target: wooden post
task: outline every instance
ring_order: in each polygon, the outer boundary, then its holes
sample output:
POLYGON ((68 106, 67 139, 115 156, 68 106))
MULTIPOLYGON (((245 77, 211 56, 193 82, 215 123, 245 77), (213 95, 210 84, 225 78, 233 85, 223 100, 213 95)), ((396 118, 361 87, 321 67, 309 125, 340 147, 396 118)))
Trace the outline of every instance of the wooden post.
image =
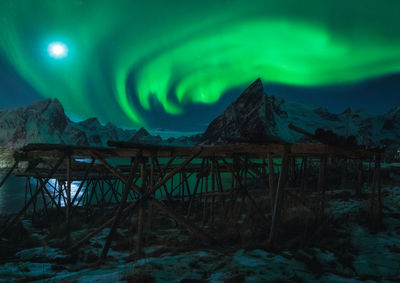
POLYGON ((192 194, 190 197, 189 204, 188 206, 186 218, 189 219, 190 217, 193 204, 195 197, 196 197, 198 188, 200 181, 203 178, 199 175, 201 174, 198 174, 197 177, 193 193, 192 194))
POLYGON ((300 195, 301 193, 301 198, 304 202, 306 188, 307 184, 308 172, 308 159, 307 157, 303 157, 303 160, 302 165, 303 165, 302 169, 302 173, 301 178, 302 178, 301 185, 301 190, 300 195))
POLYGON ((378 154, 378 158, 377 163, 378 161, 377 168, 377 177, 378 195, 378 220, 381 221, 382 215, 382 191, 380 174, 381 168, 382 155, 379 152, 378 154))
POLYGON ((318 182, 318 188, 319 208, 322 215, 324 214, 325 204, 325 189, 326 191, 325 184, 325 173, 327 160, 326 156, 322 156, 320 159, 320 164, 318 182))
POLYGON ((380 176, 381 156, 378 152, 375 155, 375 166, 373 176, 373 180, 371 196, 370 203, 370 212, 372 219, 373 224, 374 226, 378 224, 377 222, 380 220, 381 212, 381 205, 382 207, 381 200, 381 199, 380 176), (378 189, 378 207, 376 204, 376 193, 378 189))
MULTIPOLYGON (((212 159, 211 168, 211 190, 214 194, 215 190, 215 180, 214 163, 214 159, 212 159)), ((214 207, 215 197, 213 196, 211 197, 210 206, 210 223, 213 224, 214 222, 214 207)))
POLYGON ((280 173, 276 190, 274 206, 272 218, 272 221, 270 229, 269 240, 269 245, 272 247, 274 244, 274 242, 276 234, 276 228, 278 224, 279 217, 282 204, 281 200, 283 196, 283 188, 285 187, 287 179, 288 169, 288 159, 289 149, 285 147, 285 151, 282 158, 281 172, 280 173))
MULTIPOLYGON (((139 206, 138 210, 137 221, 137 228, 136 253, 136 257, 139 258, 142 256, 143 229, 143 208, 144 204, 142 202, 139 206)), ((146 183, 145 180, 145 164, 142 163, 140 167, 141 188, 143 191, 140 193, 143 193, 146 183)))
MULTIPOLYGON (((205 196, 204 195, 203 202, 204 200, 203 207, 202 224, 203 227, 206 223, 207 213, 206 207, 207 209, 207 196, 205 196)), ((209 172, 209 168, 208 166, 209 162, 207 158, 206 162, 207 174, 205 177, 205 187, 204 189, 205 195, 207 195, 208 191, 208 186, 209 172)))
POLYGON ((62 193, 61 195, 62 190, 61 186, 62 188, 62 186, 61 182, 57 179, 56 184, 58 195, 58 206, 61 207, 61 201, 62 193))
MULTIPOLYGON (((219 160, 215 158, 216 177, 217 187, 218 185, 218 191, 222 193, 223 191, 223 187, 221 174, 221 170, 219 164, 219 160)), ((225 196, 222 196, 222 199, 220 199, 221 207, 224 212, 225 210, 225 196)))
MULTIPOLYGON (((195 198, 197 193, 198 187, 201 179, 201 183, 203 179, 202 173, 203 174, 204 167, 204 163, 205 159, 203 157, 202 161, 199 174, 198 173, 197 178, 194 190, 192 196, 191 196, 189 204, 186 218, 189 219, 190 217, 193 204, 195 198)), ((202 184, 201 186, 201 191, 202 189, 202 184)))
MULTIPOLYGON (((151 231, 152 229, 152 224, 153 210, 153 206, 150 202, 150 204, 148 204, 148 230, 151 231)), ((149 185, 151 188, 154 184, 154 162, 152 162, 152 164, 150 166, 150 174, 149 185)), ((153 196, 154 197, 155 197, 154 193, 153 196)))
POLYGON ((274 206, 275 194, 275 179, 274 181, 275 176, 274 171, 274 167, 272 155, 271 153, 268 153, 268 164, 269 182, 269 186, 270 190, 269 193, 271 208, 271 212, 274 206))
POLYGON ((67 169, 66 167, 67 173, 67 185, 66 192, 67 196, 66 209, 66 227, 67 231, 66 236, 66 243, 68 247, 70 244, 70 227, 71 207, 71 155, 68 155, 67 160, 67 169))
POLYGON ((37 196, 34 197, 35 193, 40 191, 39 184, 39 182, 35 182, 35 191, 34 193, 31 189, 31 198, 33 198, 33 206, 32 221, 33 221, 35 216, 36 216, 37 200, 37 196))
POLYGON ((128 178, 127 182, 125 185, 125 189, 119 206, 116 213, 115 217, 112 221, 112 225, 108 236, 107 237, 100 259, 100 261, 104 261, 106 257, 112 241, 112 237, 113 237, 117 227, 119 221, 123 213, 123 210, 126 203, 133 180, 136 169, 137 162, 135 161, 136 162, 131 163, 131 171, 128 178))
POLYGON ((361 158, 358 162, 358 183, 356 187, 356 196, 360 196, 362 194, 363 184, 363 161, 361 158))
MULTIPOLYGON (((26 205, 27 201, 28 186, 28 182, 30 182, 29 179, 31 177, 26 177, 25 186, 25 192, 24 205, 26 205)), ((26 210, 24 213, 26 217, 26 210)))
POLYGON ((348 161, 347 159, 343 159, 342 169, 341 178, 341 183, 342 191, 345 187, 346 183, 346 177, 348 165, 348 161))

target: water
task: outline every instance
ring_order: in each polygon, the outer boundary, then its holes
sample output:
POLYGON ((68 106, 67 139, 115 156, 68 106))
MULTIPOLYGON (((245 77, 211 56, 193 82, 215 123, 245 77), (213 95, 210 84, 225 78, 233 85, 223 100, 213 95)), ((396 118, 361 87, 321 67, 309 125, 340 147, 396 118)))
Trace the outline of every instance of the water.
POLYGON ((13 175, 10 175, 6 182, 0 189, 0 214, 6 214, 18 212, 19 210, 23 208, 24 204, 25 194, 25 178, 18 178, 13 175))
MULTIPOLYGON (((18 212, 24 207, 25 193, 25 178, 18 177, 11 175, 0 189, 0 214, 6 214, 18 212)), ((223 190, 230 189, 232 178, 231 174, 223 173, 221 174, 223 190)), ((193 192, 197 178, 196 179, 197 173, 192 174, 188 173, 187 174, 190 191, 193 192)), ((173 195, 179 194, 179 188, 176 188, 180 181, 180 175, 175 175, 173 179, 173 189, 174 187, 173 195)), ((71 185, 71 199, 73 199, 81 183, 80 181, 74 181, 71 185)), ((46 187, 53 196, 54 190, 53 186, 55 186, 57 181, 55 179, 51 179, 46 187)), ((125 160, 115 159, 116 160, 110 160, 111 165, 122 164, 129 164, 129 161, 125 160)), ((79 193, 75 203, 80 199, 86 188, 86 183, 85 183, 79 193)), ((43 207, 42 195, 39 195, 37 199, 37 207, 43 207)), ((162 186, 156 193, 156 197, 160 197, 160 193, 165 196, 162 186)), ((31 181, 32 190, 35 190, 36 186, 36 180, 32 178, 31 181)), ((210 173, 208 184, 208 190, 211 191, 211 175, 210 173)), ((171 180, 166 184, 170 193, 171 189, 171 180)), ((279 167, 280 160, 274 160, 276 168, 279 167)), ((120 184, 117 189, 120 192, 122 192, 123 186, 120 184)), ((191 164, 201 163, 201 160, 194 160, 191 164)), ((103 188, 106 192, 109 187, 106 183, 103 188)), ((175 160, 173 164, 179 164, 182 160, 175 160)), ((63 198, 61 198, 61 206, 64 206, 63 198)), ((161 159, 160 164, 166 163, 166 161, 161 159)), ((85 162, 90 162, 90 160, 79 160, 85 162)), ((251 160, 257 164, 257 160, 251 160)), ((108 195, 109 196, 113 193, 110 191, 108 195)), ((92 203, 95 202, 95 198, 93 198, 92 203)), ((137 185, 140 186, 140 179, 137 185)), ((99 190, 98 185, 95 190, 99 190)), ((199 185, 198 193, 201 189, 199 185)), ((49 200, 46 194, 45 195, 46 199, 49 200)), ((217 185, 214 189, 218 190, 217 185)), ((28 193, 28 198, 31 196, 28 193)))
MULTIPOLYGON (((24 207, 25 203, 25 186, 26 179, 22 177, 17 177, 14 175, 10 175, 6 182, 0 189, 0 214, 6 214, 15 213, 19 211, 24 207)), ((71 183, 71 198, 73 198, 77 192, 81 182, 79 181, 75 181, 71 183)), ((53 186, 57 183, 55 179, 51 179, 46 187, 50 194, 54 194, 54 190, 53 186)), ((42 209, 43 205, 43 200, 40 194, 37 198, 37 207, 42 209)), ((37 182, 35 179, 31 178, 31 185, 32 191, 35 191, 37 182)), ((84 191, 84 186, 79 193, 77 197, 76 203, 82 195, 84 191)), ((47 202, 50 201, 48 197, 45 193, 45 198, 47 202)), ((61 206, 65 205, 62 197, 61 199, 61 206)), ((29 191, 27 196, 29 201, 30 194, 29 191)), ((32 210, 32 204, 31 206, 29 210, 32 210)))
MULTIPOLYGON (((15 213, 21 210, 25 204, 25 178, 10 175, 5 184, 0 189, 0 214, 6 214, 15 213)), ((196 177, 197 174, 187 174, 190 191, 193 192, 197 178, 196 177)), ((173 179, 173 195, 179 194, 180 189, 177 187, 180 182, 180 175, 175 175, 173 179)), ((222 181, 224 189, 226 188, 230 188, 231 174, 221 174, 222 181)), ((81 183, 80 181, 75 181, 71 183, 71 200, 73 199, 77 192, 81 183)), ((52 196, 54 192, 54 186, 56 188, 57 180, 52 178, 46 186, 46 188, 52 196)), ((36 208, 43 208, 43 201, 40 193, 37 198, 36 208)), ((75 205, 76 204, 86 189, 86 182, 76 197, 75 205)), ((156 197, 165 196, 164 189, 161 187, 156 193, 156 197)), ((32 191, 36 191, 36 180, 31 177, 31 185, 32 191)), ((167 182, 168 191, 171 192, 171 182, 167 182)), ((122 192, 123 186, 120 184, 117 189, 117 191, 122 192)), ((108 191, 109 187, 106 183, 104 186, 104 191, 108 191)), ((208 190, 211 190, 211 178, 209 180, 208 190)), ((65 205, 62 197, 60 202, 61 206, 65 205)), ((45 198, 49 203, 49 198, 45 192, 45 198)), ((96 199, 93 196, 92 203, 96 203, 96 199)), ((111 196, 112 192, 110 191, 106 198, 111 196)), ((140 186, 140 179, 136 185, 140 186)), ((28 201, 30 197, 30 193, 28 191, 28 201)), ((29 211, 31 211, 33 206, 31 204, 29 211)), ((95 190, 99 190, 99 186, 97 186, 95 190)), ((198 192, 200 192, 200 183, 199 185, 198 192)), ((218 190, 217 185, 214 189, 218 190)), ((59 201, 57 197, 55 201, 59 201)), ((80 205, 82 205, 81 201, 80 205)))

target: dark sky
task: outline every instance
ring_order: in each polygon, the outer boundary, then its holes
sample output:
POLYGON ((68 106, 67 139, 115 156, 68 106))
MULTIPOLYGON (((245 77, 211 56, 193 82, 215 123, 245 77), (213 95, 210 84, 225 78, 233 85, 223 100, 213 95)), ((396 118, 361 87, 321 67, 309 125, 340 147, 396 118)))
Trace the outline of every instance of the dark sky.
POLYGON ((372 114, 382 114, 392 107, 400 105, 400 1, 388 0, 384 2, 370 0, 334 1, 304 0, 263 1, 259 0, 189 1, 67 0, 49 1, 1 0, 0 8, 0 109, 21 106, 47 98, 59 98, 69 115, 75 119, 83 119, 96 116, 103 122, 111 122, 120 126, 156 128, 187 131, 203 130, 206 124, 219 114, 253 81, 259 77, 264 81, 266 92, 290 101, 298 101, 323 106, 334 112, 341 112, 348 107, 361 108, 372 114))

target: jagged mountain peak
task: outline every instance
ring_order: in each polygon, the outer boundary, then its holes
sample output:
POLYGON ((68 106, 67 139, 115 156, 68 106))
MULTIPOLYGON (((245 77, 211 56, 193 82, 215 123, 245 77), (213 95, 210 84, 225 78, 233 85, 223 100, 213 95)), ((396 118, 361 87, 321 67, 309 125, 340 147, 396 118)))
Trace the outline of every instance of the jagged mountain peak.
POLYGON ((273 130, 275 123, 275 118, 273 113, 274 103, 275 99, 269 98, 264 92, 264 88, 261 79, 257 79, 248 87, 241 94, 235 101, 231 103, 223 113, 211 122, 204 134, 201 141, 204 143, 224 143, 242 140, 265 141, 272 140, 276 141, 278 138, 273 130))
POLYGON ((236 103, 239 102, 250 99, 254 100, 255 99, 260 98, 265 95, 264 91, 264 87, 260 78, 257 79, 245 89, 236 101, 236 103))
POLYGON ((27 106, 25 109, 30 112, 34 112, 36 115, 40 115, 48 110, 55 111, 61 112, 59 113, 64 113, 64 109, 62 105, 58 99, 56 98, 53 99, 49 98, 32 104, 27 106))
POLYGON ((90 118, 83 121, 78 122, 78 124, 86 128, 91 129, 95 129, 102 126, 98 120, 98 119, 94 117, 95 118, 90 118))
POLYGON ((153 136, 143 127, 141 127, 133 136, 130 140, 129 138, 129 142, 140 143, 154 144, 158 144, 162 143, 162 139, 159 135, 155 136, 153 136))
POLYGON ((269 142, 273 141, 304 142, 305 140, 303 135, 288 128, 288 124, 293 124, 311 133, 320 128, 331 131, 339 135, 346 136, 352 135, 356 137, 358 142, 370 146, 388 146, 392 149, 400 146, 400 108, 396 107, 392 109, 383 116, 373 116, 360 109, 348 108, 339 114, 331 113, 327 108, 303 104, 298 102, 286 102, 281 99, 265 95, 261 80, 257 79, 232 103, 227 107, 225 111, 211 122, 202 137, 201 142, 207 144, 231 142, 269 142))
MULTIPOLYGON (((108 140, 117 140, 126 141, 132 138, 136 134, 136 130, 125 130, 117 127, 109 122, 105 127, 99 122, 97 118, 92 118, 79 122, 72 122, 66 115, 63 107, 59 100, 55 99, 46 99, 24 107, 15 109, 0 111, 0 146, 14 148, 18 148, 30 143, 48 143, 80 145, 106 146, 108 140)), ((162 138, 151 136, 146 130, 142 130, 138 137, 137 142, 143 142, 142 137, 153 142, 159 142, 162 138)))
POLYGON ((133 138, 135 139, 143 137, 150 136, 149 132, 143 127, 141 127, 136 133, 133 138))

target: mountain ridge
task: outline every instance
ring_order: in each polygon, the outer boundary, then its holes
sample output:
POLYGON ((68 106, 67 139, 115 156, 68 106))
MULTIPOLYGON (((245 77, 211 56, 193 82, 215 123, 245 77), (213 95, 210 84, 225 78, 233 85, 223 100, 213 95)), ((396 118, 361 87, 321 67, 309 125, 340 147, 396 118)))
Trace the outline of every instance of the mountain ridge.
POLYGON ((105 146, 108 139, 126 140, 135 134, 137 130, 124 130, 109 123, 105 125, 100 124, 97 118, 90 118, 86 120, 78 122, 74 122, 68 118, 61 103, 56 99, 48 99, 23 107, 12 109, 8 109, 0 111, 0 145, 4 147, 13 148, 19 148, 30 143, 54 143, 65 144, 82 145, 105 146))
POLYGON ((227 107, 225 111, 214 119, 209 125, 202 137, 201 142, 205 144, 228 143, 241 141, 268 142, 282 141, 289 142, 310 141, 301 134, 290 129, 288 124, 293 124, 311 133, 319 128, 324 129, 345 137, 353 135, 359 144, 375 147, 380 146, 385 146, 395 154, 400 147, 400 107, 394 107, 382 115, 376 116, 369 114, 362 109, 347 108, 341 113, 336 114, 329 112, 325 107, 313 106, 297 102, 287 102, 283 99, 265 94, 262 80, 258 79, 244 90, 240 96, 227 107))
POLYGON ((342 136, 354 135, 358 143, 367 146, 386 146, 392 154, 396 154, 400 146, 400 107, 396 106, 388 110, 385 114, 377 116, 372 115, 361 109, 346 108, 342 113, 331 113, 326 108, 295 102, 288 102, 281 98, 266 94, 261 80, 257 79, 243 91, 241 95, 226 108, 224 112, 216 117, 209 125, 203 134, 189 137, 171 138, 164 140, 159 136, 153 136, 145 129, 122 129, 111 123, 101 124, 96 116, 76 123, 65 114, 62 104, 56 99, 48 99, 23 107, 8 109, 0 111, 0 146, 11 148, 19 148, 29 143, 53 143, 77 145, 106 146, 108 140, 116 140, 140 143, 180 145, 193 145, 199 143, 204 145, 240 142, 310 142, 310 139, 288 128, 288 124, 293 124, 311 133, 320 128, 331 131, 342 136))

